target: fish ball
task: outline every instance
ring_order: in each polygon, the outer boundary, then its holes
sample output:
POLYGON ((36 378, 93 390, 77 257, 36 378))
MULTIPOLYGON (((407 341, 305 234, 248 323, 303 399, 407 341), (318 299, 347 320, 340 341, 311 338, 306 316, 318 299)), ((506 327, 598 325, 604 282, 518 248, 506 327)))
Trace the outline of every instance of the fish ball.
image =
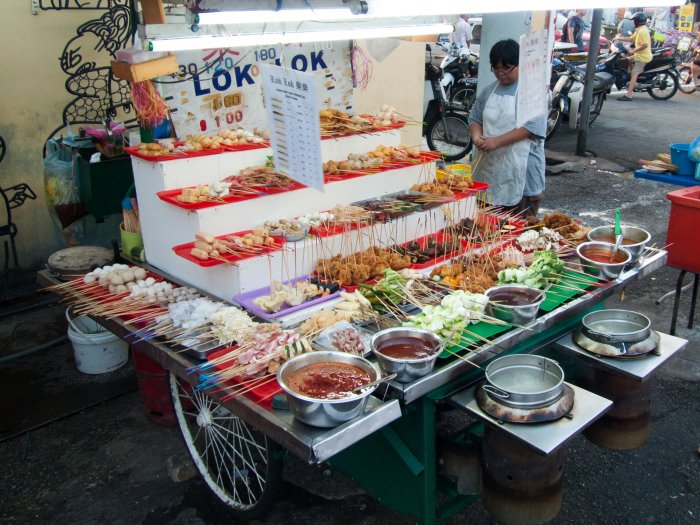
POLYGON ((147 286, 153 286, 155 283, 156 282, 154 278, 153 277, 149 277, 145 279, 145 281, 147 286))
POLYGON ((128 292, 128 290, 126 286, 122 284, 115 286, 115 293, 120 294, 128 292))
POLYGON ((141 280, 146 279, 147 275, 147 273, 145 269, 139 267, 134 269, 134 275, 136 280, 141 280))

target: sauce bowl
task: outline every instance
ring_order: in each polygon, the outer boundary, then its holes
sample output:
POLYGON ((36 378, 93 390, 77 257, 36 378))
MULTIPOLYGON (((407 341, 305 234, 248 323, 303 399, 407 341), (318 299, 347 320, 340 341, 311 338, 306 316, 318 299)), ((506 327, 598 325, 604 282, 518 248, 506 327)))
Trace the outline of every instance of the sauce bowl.
POLYGON ((344 398, 328 400, 309 397, 291 389, 286 381, 295 372, 306 366, 317 363, 342 363, 354 366, 364 371, 369 375, 370 381, 376 381, 380 376, 378 371, 366 358, 346 353, 330 351, 317 351, 299 355, 285 362, 278 371, 277 380, 281 388, 286 392, 289 406, 295 418, 311 426, 326 428, 335 427, 363 413, 367 403, 369 395, 378 387, 377 383, 361 391, 344 398))
POLYGON ((595 277, 610 280, 615 280, 622 272, 631 259, 631 255, 628 250, 620 246, 615 256, 616 262, 609 262, 613 253, 614 245, 610 243, 591 241, 579 245, 576 250, 584 272, 595 277))
POLYGON ((398 327, 386 329, 376 333, 371 340, 371 347, 380 367, 385 374, 397 373, 396 382, 407 383, 424 376, 431 372, 442 349, 443 344, 439 337, 428 331, 410 327, 398 327), (433 351, 430 356, 414 359, 392 357, 382 354, 381 348, 392 340, 399 338, 417 338, 432 347, 433 351))

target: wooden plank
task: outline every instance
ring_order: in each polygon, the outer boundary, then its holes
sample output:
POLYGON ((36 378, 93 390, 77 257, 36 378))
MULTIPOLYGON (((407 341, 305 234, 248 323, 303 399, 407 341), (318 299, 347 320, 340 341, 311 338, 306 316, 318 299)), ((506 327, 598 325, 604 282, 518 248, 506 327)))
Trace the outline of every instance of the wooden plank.
POLYGON ((165 14, 162 0, 141 0, 141 5, 143 17, 143 24, 162 24, 166 23, 165 14))
POLYGON ((139 82, 168 74, 175 73, 179 70, 176 58, 172 53, 168 56, 145 62, 134 64, 118 61, 111 61, 111 65, 114 76, 117 78, 126 80, 130 82, 139 82))

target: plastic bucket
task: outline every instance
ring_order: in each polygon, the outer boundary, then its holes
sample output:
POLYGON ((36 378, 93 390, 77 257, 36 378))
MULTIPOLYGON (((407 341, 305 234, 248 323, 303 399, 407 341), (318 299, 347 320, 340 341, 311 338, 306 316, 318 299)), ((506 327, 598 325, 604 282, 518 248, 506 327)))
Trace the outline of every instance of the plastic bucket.
POLYGON ((128 232, 124 230, 123 223, 120 223, 120 233, 122 249, 122 253, 126 256, 130 256, 143 261, 143 239, 141 233, 128 232))
POLYGON ((674 143, 676 144, 670 144, 671 163, 679 167, 677 175, 694 176, 695 164, 688 156, 689 144, 674 143))
POLYGON ((79 316, 72 319, 68 309, 65 316, 68 321, 68 337, 72 344, 77 370, 87 374, 100 374, 113 371, 123 366, 128 361, 128 344, 87 316, 79 316))

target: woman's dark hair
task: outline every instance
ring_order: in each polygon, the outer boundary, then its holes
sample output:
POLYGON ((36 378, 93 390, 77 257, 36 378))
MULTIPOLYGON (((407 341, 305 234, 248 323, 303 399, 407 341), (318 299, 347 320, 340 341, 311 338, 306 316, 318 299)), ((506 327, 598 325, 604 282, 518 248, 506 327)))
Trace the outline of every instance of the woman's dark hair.
POLYGON ((501 65, 502 67, 519 66, 519 44, 515 41, 511 39, 507 39, 496 42, 492 47, 489 54, 491 67, 501 65))

